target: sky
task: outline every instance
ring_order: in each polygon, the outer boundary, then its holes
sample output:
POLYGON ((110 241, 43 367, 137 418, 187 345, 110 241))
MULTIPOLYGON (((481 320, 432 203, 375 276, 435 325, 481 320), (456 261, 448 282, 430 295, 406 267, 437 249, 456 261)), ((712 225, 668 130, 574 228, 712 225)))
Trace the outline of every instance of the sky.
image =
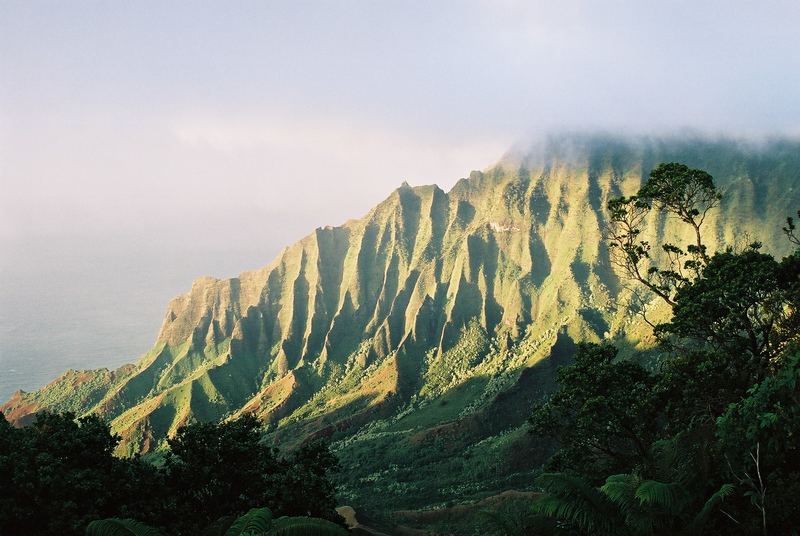
MULTIPOLYGON (((687 128, 736 136, 800 135, 800 1, 684 1, 333 1, 119 2, 0 0, 0 281, 0 310, 9 318, 35 318, 54 300, 74 304, 74 292, 112 308, 132 302, 107 290, 120 285, 156 303, 129 313, 150 317, 133 347, 153 338, 167 300, 198 275, 231 276, 266 264, 280 249, 316 228, 362 215, 404 181, 449 187, 471 170, 487 168, 513 146, 552 131, 596 129, 629 133, 655 133, 687 128)), ((3 331, 0 318, 0 360, 7 359, 23 343, 3 331)), ((53 317, 48 329, 65 330, 53 317)))

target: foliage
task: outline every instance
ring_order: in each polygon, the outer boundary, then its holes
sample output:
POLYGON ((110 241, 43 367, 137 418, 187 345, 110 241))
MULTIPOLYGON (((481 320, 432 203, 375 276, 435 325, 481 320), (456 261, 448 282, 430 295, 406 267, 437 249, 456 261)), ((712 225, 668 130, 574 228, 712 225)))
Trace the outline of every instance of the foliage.
MULTIPOLYGON (((653 327, 664 353, 662 363, 638 390, 636 364, 616 361, 613 347, 580 348, 574 364, 559 370, 559 391, 546 403, 535 408, 532 420, 535 431, 557 438, 560 447, 552 461, 571 473, 545 474, 536 482, 546 493, 534 506, 536 511, 585 534, 675 534, 788 533, 795 530, 799 512, 795 499, 800 492, 800 451, 796 438, 800 432, 800 354, 795 343, 800 333, 800 252, 778 261, 755 243, 741 251, 726 250, 709 256, 702 241, 701 227, 707 214, 721 199, 709 174, 678 164, 660 164, 636 196, 611 200, 609 241, 617 266, 672 307, 672 320, 653 327), (670 243, 663 244, 667 266, 658 266, 650 254, 650 244, 640 236, 651 209, 677 217, 691 228, 696 240, 684 251, 670 243), (598 445, 630 444, 632 426, 614 426, 615 422, 653 423, 644 436, 651 440, 649 453, 628 449, 624 473, 618 474, 597 452, 613 453, 598 445), (590 485, 599 479, 598 473, 609 475, 598 489, 590 485), (587 367, 587 355, 595 355, 594 361, 587 367), (622 379, 608 378, 612 370, 622 379)), ((795 223, 790 217, 784 230, 791 242, 798 245, 795 223)))
POLYGON ((349 532, 338 525, 327 520, 309 517, 283 517, 274 521, 272 526, 266 536, 346 536, 349 532))
POLYGON ((483 534, 495 534, 499 536, 517 536, 521 534, 545 535, 554 533, 556 522, 549 518, 537 514, 529 500, 511 500, 504 502, 501 506, 490 509, 486 509, 479 512, 483 522, 479 527, 483 534))
POLYGON ((683 163, 660 163, 650 174, 650 178, 638 193, 638 197, 649 205, 655 205, 659 211, 677 216, 681 221, 691 226, 695 233, 697 254, 705 257, 705 249, 702 244, 701 233, 701 227, 708 213, 719 204, 722 196, 716 187, 710 174, 703 170, 690 168, 683 163))
POLYGON ((656 333, 663 337, 672 336, 683 341, 670 341, 680 347, 706 348, 732 356, 744 354, 754 363, 748 368, 755 374, 749 381, 758 382, 767 371, 771 363, 797 333, 798 320, 796 311, 800 302, 798 283, 800 279, 800 257, 791 256, 778 263, 771 255, 759 252, 760 244, 754 244, 742 252, 728 251, 716 254, 703 269, 702 276, 678 291, 671 321, 657 327, 656 333))
POLYGON ((253 508, 244 515, 235 520, 225 533, 225 536, 246 536, 256 534, 263 534, 268 531, 272 522, 272 514, 269 508, 253 508))
POLYGON ((795 528, 800 512, 796 499, 800 494, 800 381, 800 351, 794 347, 779 371, 751 388, 743 399, 731 404, 717 420, 718 434, 732 478, 739 480, 752 507, 759 511, 763 508, 768 520, 770 529, 778 533, 788 533, 790 529, 795 528))
POLYGON ((583 477, 564 473, 546 473, 537 478, 537 483, 546 493, 534 503, 534 510, 541 515, 559 520, 583 534, 602 535, 653 535, 698 534, 702 533, 711 516, 725 498, 733 493, 734 485, 724 484, 708 496, 688 481, 662 481, 643 478, 635 473, 610 475, 602 486, 595 488, 583 477))
POLYGON ((649 179, 635 196, 614 198, 608 201, 609 224, 606 231, 608 245, 612 255, 612 261, 630 278, 637 281, 669 304, 674 305, 677 291, 698 276, 703 267, 708 261, 707 249, 702 241, 701 228, 709 212, 719 204, 721 195, 714 185, 712 176, 703 170, 693 169, 681 163, 663 163, 651 171, 649 179), (662 248, 667 263, 660 267, 653 262, 650 242, 642 238, 643 228, 652 208, 665 215, 674 216, 691 227, 695 235, 695 241, 685 249, 671 243, 663 243, 662 248))
POLYGON ((225 514, 243 512, 262 504, 273 504, 278 490, 272 483, 277 483, 281 469, 276 452, 270 447, 260 442, 259 422, 253 417, 248 415, 236 420, 223 423, 200 423, 180 429, 176 436, 168 441, 170 448, 165 461, 165 472, 168 485, 175 491, 174 499, 177 510, 194 512, 192 519, 182 522, 187 529, 193 526, 205 526, 225 514))
POLYGON ((545 495, 534 503, 534 509, 540 514, 560 520, 587 534, 700 534, 722 501, 733 493, 734 487, 726 482, 715 489, 703 452, 698 452, 697 446, 708 431, 705 427, 686 431, 672 438, 654 442, 650 454, 651 464, 635 472, 608 476, 602 486, 594 488, 584 476, 561 473, 542 475, 536 482, 545 491, 545 495))
POLYGON ((14 493, 0 494, 0 534, 81 535, 90 521, 100 519, 108 521, 93 525, 92 531, 137 530, 142 528, 124 519, 133 518, 173 534, 196 534, 216 521, 267 504, 281 514, 293 514, 297 511, 334 518, 334 488, 329 475, 337 462, 324 443, 312 444, 284 457, 262 442, 259 423, 251 416, 216 424, 193 424, 181 429, 173 440, 164 464, 160 468, 136 458, 116 458, 113 453, 119 438, 110 433, 108 425, 94 415, 76 420, 74 415, 41 413, 33 425, 17 429, 0 417, 0 482, 14 493))
MULTIPOLYGON (((786 218, 786 226, 781 228, 787 237, 790 242, 796 247, 800 247, 800 237, 798 237, 796 232, 797 228, 794 218, 793 219, 791 216, 786 218)), ((800 218, 800 209, 797 212, 797 217, 800 218)))
POLYGON ((630 361, 613 361, 618 351, 612 345, 580 344, 573 364, 560 368, 556 377, 560 388, 548 401, 535 405, 530 422, 534 433, 547 435, 558 440, 560 448, 553 460, 553 468, 571 468, 593 478, 599 478, 610 472, 630 470, 647 458, 650 446, 656 437, 659 421, 659 407, 657 399, 652 396, 656 379, 638 364, 630 361))
POLYGON ((335 512, 336 503, 334 482, 330 474, 338 469, 338 460, 331 452, 327 443, 323 441, 314 441, 305 444, 290 454, 284 465, 280 492, 275 499, 276 508, 284 514, 310 516, 335 520, 339 517, 335 512))
POLYGON ((41 413, 33 425, 20 429, 13 428, 0 417, 0 481, 3 489, 14 492, 0 494, 0 534, 40 534, 45 535, 80 534, 90 520, 118 515, 128 516, 133 510, 153 506, 143 489, 133 489, 139 484, 150 485, 150 471, 137 459, 122 461, 112 455, 119 438, 111 434, 106 424, 97 417, 89 416, 78 419, 71 413, 59 414, 41 413))
POLYGON ((676 434, 697 422, 711 423, 731 402, 740 398, 752 384, 756 375, 752 368, 753 362, 743 354, 730 355, 722 352, 696 350, 670 356, 660 367, 656 388, 659 398, 663 402, 664 430, 665 434, 676 434))
POLYGON ((86 528, 86 536, 160 536, 160 533, 155 529, 137 521, 132 519, 122 519, 111 518, 92 521, 86 528))
MULTIPOLYGON (((338 525, 327 520, 310 517, 283 517, 273 520, 270 508, 263 507, 252 509, 234 521, 224 533, 224 536, 346 536, 349 532, 338 525)), ((159 532, 152 528, 135 520, 110 518, 91 522, 86 529, 86 536, 160 536, 159 532)), ((214 527, 215 533, 218 527, 214 527)))
POLYGON ((680 290, 671 321, 657 326, 655 330, 671 357, 662 364, 658 387, 662 394, 669 432, 680 430, 699 418, 713 421, 730 403, 743 397, 750 387, 772 374, 779 366, 787 347, 798 335, 798 308, 800 272, 797 255, 792 255, 779 262, 753 247, 738 253, 728 251, 714 255, 700 277, 680 290))
POLYGON ((198 512, 195 518, 181 522, 183 531, 206 525, 225 514, 240 513, 265 504, 280 514, 303 514, 335 519, 335 490, 329 476, 338 463, 325 443, 312 443, 281 459, 276 450, 261 441, 260 423, 249 413, 235 420, 219 423, 200 423, 180 429, 177 435, 168 441, 170 448, 165 463, 166 480, 174 492, 172 497, 178 510, 198 512))
POLYGON ((604 493, 594 487, 582 477, 565 473, 544 473, 537 478, 536 483, 545 493, 533 503, 534 512, 546 517, 554 518, 575 528, 582 533, 601 535, 616 534, 623 536, 625 532, 616 532, 625 527, 624 520, 619 511, 604 493))

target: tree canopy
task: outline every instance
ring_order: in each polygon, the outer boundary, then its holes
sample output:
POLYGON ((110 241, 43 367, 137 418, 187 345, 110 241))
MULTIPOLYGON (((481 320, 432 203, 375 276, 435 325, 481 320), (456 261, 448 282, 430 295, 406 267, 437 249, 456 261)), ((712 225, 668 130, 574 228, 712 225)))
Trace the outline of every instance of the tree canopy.
POLYGON ((77 419, 73 413, 55 414, 43 412, 30 427, 13 428, 0 413, 0 480, 4 493, 0 494, 0 534, 81 535, 91 521, 106 518, 135 519, 169 534, 195 534, 220 520, 229 523, 252 508, 269 507, 279 515, 300 515, 336 519, 334 489, 331 479, 338 463, 325 443, 310 443, 293 453, 283 454, 262 441, 260 423, 250 415, 219 423, 195 423, 181 428, 169 444, 163 463, 155 465, 139 458, 116 458, 113 453, 119 439, 100 418, 91 415, 77 419))
MULTIPOLYGON (((564 534, 788 534, 797 530, 800 511, 796 498, 800 492, 800 377, 798 301, 800 297, 800 252, 778 260, 755 243, 742 250, 727 249, 710 255, 703 240, 703 223, 722 198, 709 173, 674 162, 658 165, 636 195, 609 200, 608 247, 621 274, 669 305, 673 314, 668 322, 653 326, 663 357, 661 365, 643 366, 647 359, 620 360, 613 345, 580 345, 574 363, 558 371, 559 390, 535 407, 531 418, 532 432, 556 438, 558 448, 548 466, 562 472, 543 474, 538 483, 545 494, 533 507, 541 515, 561 520, 552 531, 564 534), (653 255, 650 243, 642 237, 644 222, 651 217, 678 217, 693 238, 686 247, 667 242, 661 244, 662 255, 653 255)), ((795 246, 800 246, 793 218, 788 218, 784 231, 795 246)))

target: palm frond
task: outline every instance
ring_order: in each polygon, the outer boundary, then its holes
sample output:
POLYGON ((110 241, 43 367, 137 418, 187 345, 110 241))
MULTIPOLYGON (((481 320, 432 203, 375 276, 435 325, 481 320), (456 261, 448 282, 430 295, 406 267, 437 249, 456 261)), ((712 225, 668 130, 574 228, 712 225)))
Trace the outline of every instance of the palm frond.
POLYGON ((132 519, 109 518, 105 519, 92 521, 87 527, 85 532, 86 536, 161 536, 160 532, 153 528, 147 525, 132 519))

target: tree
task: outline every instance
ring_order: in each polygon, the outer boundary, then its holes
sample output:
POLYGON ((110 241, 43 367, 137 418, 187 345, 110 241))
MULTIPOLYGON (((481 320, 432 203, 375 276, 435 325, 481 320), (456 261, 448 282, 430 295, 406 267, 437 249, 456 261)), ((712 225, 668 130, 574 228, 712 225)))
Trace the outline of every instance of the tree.
POLYGON ((228 527, 236 517, 258 506, 269 505, 282 515, 300 512, 335 519, 334 487, 330 478, 337 461, 324 443, 312 443, 284 457, 279 457, 277 451, 263 442, 258 421, 249 415, 223 423, 198 423, 181 428, 169 442, 170 448, 162 467, 138 458, 116 458, 113 453, 119 439, 99 417, 88 416, 77 419, 71 414, 39 413, 34 424, 19 429, 12 427, 0 413, 0 487, 7 493, 0 493, 0 534, 80 535, 91 520, 112 518, 116 521, 96 525, 95 530, 150 530, 147 525, 156 526, 161 533, 194 534, 211 525, 228 527), (147 524, 141 526, 125 519, 134 519, 147 524))
MULTIPOLYGON (((223 536, 346 536, 350 533, 342 527, 327 520, 310 517, 281 517, 277 519, 272 519, 272 513, 269 508, 262 507, 251 509, 243 515, 237 518, 232 518, 225 523, 212 525, 201 533, 223 536)), ((124 519, 110 518, 91 522, 87 527, 86 536, 162 536, 159 532, 155 529, 132 519, 124 519)), ((192 512, 185 512, 184 515, 192 515, 192 512)))
POLYGON ((107 518, 109 519, 96 520, 89 523, 86 529, 85 536, 162 536, 160 532, 156 529, 132 519, 107 518))
MULTIPOLYGON (((128 462, 112 456, 120 437, 112 434, 107 424, 94 415, 76 419, 73 413, 55 414, 43 412, 38 414, 35 423, 22 429, 12 428, 4 419, 0 419, 0 476, 4 493, 0 495, 0 534, 79 535, 90 520, 117 514, 129 497, 120 484, 130 473, 138 468, 135 461, 131 461, 130 471, 123 470, 128 462)), ((159 490, 157 486, 148 496, 156 496, 159 490)), ((146 497, 140 489, 136 492, 146 497)))
POLYGON ((229 514, 238 515, 260 505, 271 505, 275 503, 281 467, 275 450, 260 442, 260 423, 249 413, 235 420, 219 423, 197 423, 180 428, 175 436, 167 441, 170 447, 165 463, 166 478, 175 504, 175 510, 181 512, 193 512, 193 516, 183 516, 177 520, 177 527, 181 532, 190 533, 209 524, 219 518, 229 514))
POLYGON ((312 516, 334 520, 340 519, 336 513, 335 486, 330 476, 339 468, 338 461, 329 448, 329 444, 322 439, 304 444, 288 456, 284 463, 285 468, 281 478, 281 491, 276 498, 280 511, 286 515, 312 516))
POLYGON ((660 212, 674 215, 694 229, 696 242, 687 251, 707 261, 706 247, 702 243, 701 228, 708 213, 719 204, 722 196, 714 184, 712 175, 703 170, 690 168, 682 163, 662 163, 650 172, 650 178, 638 193, 638 197, 649 205, 655 205, 660 212))
POLYGON ((751 381, 760 381, 772 362, 784 349, 787 343, 796 336, 798 321, 796 314, 800 299, 798 284, 800 280, 800 258, 791 256, 778 263, 772 256, 759 251, 760 245, 756 243, 738 254, 730 250, 714 255, 702 271, 702 276, 678 290, 671 321, 657 327, 656 332, 663 339, 670 336, 686 341, 682 347, 707 348, 733 356, 745 352, 754 363, 756 376, 751 381))
MULTIPOLYGON (((567 473, 544 474, 539 483, 546 493, 535 509, 580 532, 596 534, 669 534, 696 533, 704 526, 715 533, 780 531, 787 534, 800 513, 795 499, 800 493, 800 460, 797 436, 800 431, 799 359, 800 252, 778 261, 755 243, 743 250, 709 254, 703 241, 702 224, 721 198, 709 173, 679 164, 661 164, 635 197, 611 199, 608 238, 613 260, 623 272, 671 306, 672 320, 654 327, 664 358, 652 377, 636 364, 615 361, 615 351, 609 347, 581 348, 574 364, 559 370, 559 392, 533 410, 533 430, 555 436, 560 446, 550 465, 567 473), (663 258, 657 259, 642 234, 654 210, 688 224, 695 238, 685 249, 670 243, 662 244, 663 258), (641 446, 652 445, 647 453, 641 446)), ((800 245, 793 219, 789 218, 784 231, 793 244, 800 245)))
POLYGON ((647 459, 652 442, 656 439, 660 425, 658 400, 653 396, 656 379, 639 365, 630 361, 614 361, 618 350, 612 346, 583 343, 579 345, 573 364, 560 368, 557 374, 559 390, 546 401, 535 406, 530 421, 534 433, 552 437, 558 441, 559 449, 551 462, 553 467, 562 470, 575 470, 596 480, 610 473, 631 470, 647 459))
MULTIPOLYGON (((610 246, 616 262, 628 276, 640 282, 672 306, 672 320, 653 328, 663 348, 670 353, 659 374, 658 389, 663 399, 668 431, 677 432, 704 423, 717 423, 719 442, 702 441, 698 445, 718 454, 724 452, 729 471, 720 466, 711 479, 734 478, 759 515, 734 508, 730 518, 742 528, 748 525, 767 535, 768 516, 772 527, 787 531, 798 512, 793 500, 800 490, 800 472, 795 469, 800 462, 795 453, 795 424, 790 408, 797 408, 800 401, 794 392, 797 380, 793 373, 798 364, 791 351, 800 333, 800 253, 779 260, 761 251, 759 242, 741 251, 726 250, 710 257, 702 241, 701 224, 720 198, 710 174, 675 164, 660 165, 636 196, 609 201, 611 216, 610 246), (663 244, 668 266, 654 266, 648 242, 639 239, 647 213, 654 207, 692 226, 696 240, 685 252, 672 244, 663 244), (780 427, 771 428, 780 419, 780 427)), ((793 245, 800 245, 794 220, 789 217, 783 230, 793 245)))
POLYGON ((717 487, 709 480, 707 460, 702 449, 698 449, 695 435, 708 433, 703 429, 697 429, 654 443, 649 456, 653 463, 648 467, 633 472, 608 476, 602 486, 595 487, 583 476, 560 473, 546 473, 537 478, 537 483, 544 491, 544 495, 533 504, 534 511, 544 516, 558 520, 582 534, 618 536, 701 534, 707 529, 712 516, 733 493, 735 487, 728 483, 717 487))
POLYGON ((750 505, 743 505, 744 514, 752 512, 754 506, 758 516, 741 515, 742 522, 750 524, 752 529, 785 535, 797 527, 800 511, 797 499, 800 494, 800 388, 800 348, 790 348, 786 359, 777 373, 752 386, 745 397, 731 404, 717 420, 717 433, 731 476, 740 482, 750 505))
POLYGON ((330 474, 339 464, 324 442, 311 443, 284 457, 279 456, 277 450, 261 441, 261 430, 259 421, 249 413, 234 420, 218 423, 196 423, 180 428, 174 438, 168 440, 170 450, 167 454, 164 470, 176 512, 195 512, 191 517, 178 517, 173 529, 181 533, 190 534, 224 516, 240 515, 252 508, 266 506, 279 515, 309 515, 330 519, 338 519, 335 511, 335 489, 330 474))
POLYGON ((612 198, 608 203, 609 221, 606 231, 607 242, 610 249, 612 262, 628 277, 638 282, 670 305, 675 305, 675 293, 699 274, 702 268, 708 261, 707 249, 702 240, 701 228, 709 212, 719 204, 721 194, 714 185, 712 176, 703 170, 693 169, 681 163, 663 163, 651 171, 649 179, 635 196, 612 198), (650 243, 641 237, 646 220, 653 208, 665 216, 674 216, 691 227, 695 235, 695 241, 685 249, 670 243, 663 244, 662 249, 666 258, 666 265, 659 267, 653 261, 650 243))
POLYGON ((742 398, 751 386, 762 381, 779 367, 787 346, 800 334, 798 312, 800 269, 800 258, 793 254, 779 262, 754 245, 741 252, 728 251, 715 254, 703 270, 701 276, 679 290, 671 321, 655 327, 655 332, 670 357, 662 363, 658 386, 663 395, 665 413, 670 431, 675 432, 689 425, 693 420, 702 419, 712 422, 732 403, 742 398))

